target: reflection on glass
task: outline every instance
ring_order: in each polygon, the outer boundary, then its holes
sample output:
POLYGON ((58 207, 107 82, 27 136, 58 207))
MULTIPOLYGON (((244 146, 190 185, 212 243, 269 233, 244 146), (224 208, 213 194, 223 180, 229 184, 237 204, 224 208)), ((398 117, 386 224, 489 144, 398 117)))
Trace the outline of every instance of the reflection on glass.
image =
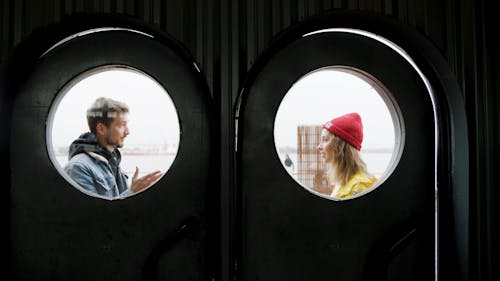
POLYGON ((395 138, 403 135, 395 132, 395 108, 387 93, 371 78, 359 71, 338 67, 331 67, 315 71, 304 76, 293 85, 283 99, 276 115, 274 133, 276 149, 287 172, 301 185, 312 192, 334 200, 344 200, 372 190, 387 178, 400 151, 395 138), (286 162, 295 164, 294 170, 286 162))
POLYGON ((49 115, 47 139, 49 154, 56 167, 66 179, 76 187, 87 194, 107 199, 123 198, 145 190, 159 180, 171 166, 178 150, 180 132, 176 110, 168 94, 155 81, 139 72, 125 68, 109 67, 84 74, 64 90, 56 99, 49 115))

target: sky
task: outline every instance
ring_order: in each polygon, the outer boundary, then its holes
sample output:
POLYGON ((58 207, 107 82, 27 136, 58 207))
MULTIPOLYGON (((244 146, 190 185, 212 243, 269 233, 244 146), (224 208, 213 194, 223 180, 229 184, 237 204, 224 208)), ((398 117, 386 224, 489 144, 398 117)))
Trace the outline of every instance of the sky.
POLYGON ((334 118, 347 113, 356 112, 360 114, 363 125, 364 140, 362 145, 364 149, 393 149, 395 141, 394 125, 388 108, 381 96, 373 87, 362 79, 352 74, 330 68, 326 68, 309 73, 297 81, 290 89, 279 106, 275 120, 274 135, 277 148, 289 146, 296 147, 297 137, 297 125, 321 125, 334 118))
MULTIPOLYGON (((112 68, 87 73, 74 81, 78 81, 62 90, 51 110, 52 122, 49 122, 53 148, 67 146, 82 133, 88 131, 86 120, 86 110, 96 98, 104 96, 125 102, 130 107, 129 122, 130 135, 125 139, 125 146, 132 147, 146 145, 161 145, 166 143, 174 146, 178 145, 180 136, 179 121, 175 107, 166 90, 150 77, 132 69, 112 68)), ((361 115, 364 133, 363 149, 393 149, 395 141, 394 126, 388 107, 380 95, 373 87, 362 79, 352 74, 332 68, 325 68, 310 73, 304 76, 293 85, 285 96, 280 105, 275 119, 274 130, 275 143, 277 148, 289 146, 296 147, 297 137, 297 125, 320 125, 331 119, 346 113, 357 112, 361 115)))
POLYGON ((166 143, 170 145, 178 145, 180 136, 179 121, 175 107, 170 97, 164 88, 151 78, 137 71, 123 68, 115 68, 111 69, 101 69, 100 71, 84 74, 77 83, 64 89, 57 98, 55 104, 51 110, 52 122, 49 122, 52 144, 54 148, 68 145, 82 133, 89 131, 86 119, 86 111, 96 98, 103 96, 121 101, 127 104, 130 110, 128 118, 128 124, 130 133, 125 140, 125 147, 130 147, 144 145, 161 145, 166 143))
MULTIPOLYGON (((106 68, 84 74, 76 79, 58 95, 49 115, 48 128, 50 132, 52 149, 67 146, 81 134, 88 131, 86 119, 86 111, 96 98, 103 96, 124 102, 130 107, 129 126, 130 133, 125 140, 125 148, 143 147, 149 145, 162 145, 167 144, 176 151, 180 138, 180 129, 178 116, 172 100, 164 88, 152 78, 135 70, 122 68, 106 68)), ((352 74, 331 68, 325 68, 309 73, 297 81, 290 89, 281 102, 275 119, 274 134, 276 148, 289 147, 297 147, 297 125, 320 125, 340 115, 357 111, 361 116, 364 128, 363 150, 376 149, 384 149, 393 150, 395 141, 394 125, 388 107, 378 92, 369 84, 362 79, 352 74)), ((390 161, 390 155, 381 160, 373 157, 373 161, 367 158, 369 166, 376 167, 382 172, 390 161)))

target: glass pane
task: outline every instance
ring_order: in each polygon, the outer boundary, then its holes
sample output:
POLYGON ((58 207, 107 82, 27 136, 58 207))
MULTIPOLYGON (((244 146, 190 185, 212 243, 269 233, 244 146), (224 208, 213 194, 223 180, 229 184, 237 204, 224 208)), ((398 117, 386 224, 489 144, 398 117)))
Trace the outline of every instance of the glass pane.
POLYGON ((176 108, 166 90, 150 77, 136 70, 123 67, 109 66, 84 73, 68 84, 57 96, 50 110, 47 129, 47 142, 49 155, 54 165, 64 178, 77 188, 86 194, 106 199, 124 198, 147 189, 161 178, 170 168, 177 154, 180 138, 180 128, 176 108))
POLYGON ((344 67, 329 67, 314 71, 304 76, 293 85, 283 99, 276 114, 274 133, 276 149, 284 168, 296 181, 309 191, 326 198, 334 200, 350 199, 373 190, 383 182, 392 172, 401 153, 404 134, 402 128, 400 114, 390 95, 381 84, 372 77, 358 70, 344 67))

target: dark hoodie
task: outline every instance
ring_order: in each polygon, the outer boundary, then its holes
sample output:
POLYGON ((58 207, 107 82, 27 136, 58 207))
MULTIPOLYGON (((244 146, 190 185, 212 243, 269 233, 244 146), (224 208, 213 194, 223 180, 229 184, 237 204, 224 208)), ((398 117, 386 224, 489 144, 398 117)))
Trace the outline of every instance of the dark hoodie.
POLYGON ((114 149, 114 151, 110 152, 98 143, 97 136, 93 133, 88 132, 81 135, 70 145, 68 159, 69 160, 76 155, 82 153, 88 153, 92 152, 97 154, 105 158, 108 162, 112 172, 115 178, 118 189, 120 193, 124 192, 127 188, 127 176, 121 171, 120 167, 121 155, 118 149, 114 149))

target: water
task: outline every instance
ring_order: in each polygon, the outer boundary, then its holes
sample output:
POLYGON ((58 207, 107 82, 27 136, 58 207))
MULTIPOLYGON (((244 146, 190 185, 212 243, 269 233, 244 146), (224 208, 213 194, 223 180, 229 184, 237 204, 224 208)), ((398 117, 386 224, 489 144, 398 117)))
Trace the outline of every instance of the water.
MULTIPOLYGON (((383 174, 388 167, 392 156, 392 152, 362 152, 362 158, 365 162, 367 166, 368 172, 380 179, 383 174)), ((297 153, 288 153, 290 157, 294 164, 296 173, 297 167, 297 153)), ((284 152, 280 157, 282 163, 284 163, 285 157, 284 152)), ((293 174, 291 168, 286 167, 287 171, 291 174, 293 174)))
MULTIPOLYGON (((147 155, 122 155, 121 168, 129 177, 133 176, 136 167, 140 168, 139 169, 139 176, 159 170, 165 173, 169 169, 175 159, 175 155, 171 154, 166 155, 164 154, 149 154, 147 155)), ((55 157, 56 158, 60 166, 64 167, 68 161, 66 155, 60 155, 55 157)))
MULTIPOLYGON (((158 155, 151 154, 149 155, 122 155, 121 169, 128 175, 132 177, 135 170, 136 165, 139 169, 139 175, 142 175, 159 170, 166 173, 176 157, 172 154, 166 155, 162 154, 158 155)), ((362 155, 363 159, 367 165, 369 172, 378 178, 382 176, 389 165, 392 153, 368 153, 364 152, 362 155)), ((56 158, 60 166, 63 167, 67 164, 67 156, 63 155, 58 155, 56 158)), ((297 153, 289 153, 289 155, 294 164, 295 173, 297 169, 297 153)), ((283 153, 280 157, 283 163, 285 156, 283 153)), ((286 167, 290 174, 293 174, 291 168, 286 167)))

